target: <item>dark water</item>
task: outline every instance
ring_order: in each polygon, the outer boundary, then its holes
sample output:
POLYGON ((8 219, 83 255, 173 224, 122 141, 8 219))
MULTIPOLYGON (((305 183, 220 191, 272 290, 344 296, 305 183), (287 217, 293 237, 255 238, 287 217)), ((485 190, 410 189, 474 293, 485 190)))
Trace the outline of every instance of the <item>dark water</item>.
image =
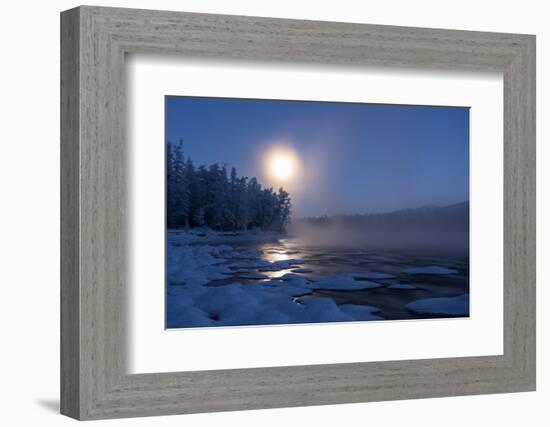
MULTIPOLYGON (((409 249, 351 247, 339 246, 334 247, 305 244, 298 239, 278 239, 272 242, 226 242, 240 252, 249 252, 257 257, 271 262, 292 259, 299 259, 304 261, 299 267, 312 271, 301 275, 313 279, 337 275, 343 273, 364 273, 373 272, 393 274, 393 279, 373 279, 369 280, 385 285, 400 284, 410 284, 418 288, 413 290, 390 289, 386 286, 378 288, 352 291, 315 290, 312 294, 301 298, 330 297, 338 304, 374 305, 383 311, 376 313, 386 319, 411 319, 437 317, 447 317, 442 315, 432 316, 424 314, 420 315, 406 309, 405 305, 419 299, 441 297, 452 297, 469 293, 469 259, 467 253, 450 250, 449 248, 424 248, 420 250, 409 249), (446 275, 428 274, 407 274, 402 271, 408 268, 428 266, 429 265, 456 269, 459 273, 446 275)), ((252 286, 259 280, 247 280, 236 275, 226 280, 215 282, 216 286, 237 281, 252 286)), ((277 278, 297 268, 288 269, 272 272, 261 272, 272 278, 277 278)))

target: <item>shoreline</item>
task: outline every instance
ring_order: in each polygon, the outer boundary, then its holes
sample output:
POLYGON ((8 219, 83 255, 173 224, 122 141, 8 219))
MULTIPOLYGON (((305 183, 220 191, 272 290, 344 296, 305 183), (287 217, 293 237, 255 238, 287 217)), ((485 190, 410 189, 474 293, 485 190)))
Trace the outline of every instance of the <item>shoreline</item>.
POLYGON ((182 244, 218 244, 216 243, 226 244, 232 242, 264 242, 277 241, 282 238, 289 236, 284 232, 266 231, 234 231, 228 232, 216 231, 208 229, 195 230, 167 229, 167 238, 171 243, 182 244))

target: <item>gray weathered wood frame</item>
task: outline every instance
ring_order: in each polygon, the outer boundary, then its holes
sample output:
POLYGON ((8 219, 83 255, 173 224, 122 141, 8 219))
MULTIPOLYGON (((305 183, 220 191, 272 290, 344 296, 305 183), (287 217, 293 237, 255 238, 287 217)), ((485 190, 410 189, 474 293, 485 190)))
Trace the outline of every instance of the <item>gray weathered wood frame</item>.
POLYGON ((528 35, 476 32, 157 11, 82 6, 61 13, 61 412, 78 420, 236 410, 535 390, 535 36, 528 35), (504 84, 504 355, 437 359, 128 375, 125 370, 125 287, 126 269, 124 104, 125 100, 124 67, 125 53, 165 53, 196 57, 236 58, 330 64, 411 66, 464 70, 487 70, 503 72, 504 84))

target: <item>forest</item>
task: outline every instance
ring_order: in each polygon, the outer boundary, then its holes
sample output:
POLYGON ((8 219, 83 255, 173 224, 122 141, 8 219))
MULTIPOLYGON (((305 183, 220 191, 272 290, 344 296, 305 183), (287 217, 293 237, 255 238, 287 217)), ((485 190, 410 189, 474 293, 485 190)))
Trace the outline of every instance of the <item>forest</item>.
POLYGON ((467 232, 469 228, 469 201, 445 206, 425 206, 417 208, 411 208, 385 213, 370 213, 349 215, 324 216, 304 218, 295 221, 296 225, 305 224, 322 228, 327 228, 337 225, 341 228, 347 228, 362 232, 375 231, 379 232, 388 231, 398 232, 411 231, 450 231, 467 232))
POLYGON ((185 158, 184 154, 183 141, 177 144, 167 143, 166 168, 166 197, 167 227, 171 229, 199 227, 208 227, 220 231, 232 231, 254 229, 284 231, 290 220, 291 210, 291 201, 289 193, 282 188, 275 192, 272 188, 263 188, 255 177, 239 177, 233 166, 228 174, 227 165, 215 163, 209 166, 201 165, 197 167, 190 158, 185 158))

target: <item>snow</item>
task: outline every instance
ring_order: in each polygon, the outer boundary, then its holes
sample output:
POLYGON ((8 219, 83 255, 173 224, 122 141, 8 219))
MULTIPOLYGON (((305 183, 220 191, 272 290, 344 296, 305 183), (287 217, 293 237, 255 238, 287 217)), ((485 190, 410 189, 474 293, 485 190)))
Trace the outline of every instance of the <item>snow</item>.
POLYGON ((238 283, 229 285, 207 288, 207 291, 203 293, 194 300, 194 304, 195 306, 216 317, 229 310, 232 306, 241 307, 245 307, 257 304, 257 301, 244 290, 242 285, 238 283))
POLYGON ((225 273, 219 272, 212 272, 207 274, 206 273, 206 278, 210 281, 224 280, 231 276, 232 274, 225 273))
POLYGON ((168 251, 168 265, 167 272, 170 283, 180 283, 188 285, 202 285, 206 284, 212 280, 216 280, 231 271, 225 266, 217 264, 218 258, 222 258, 223 254, 231 249, 229 246, 223 245, 218 246, 185 246, 174 248, 168 251))
POLYGON ((376 307, 365 305, 346 304, 339 306, 340 310, 349 315, 351 315, 354 319, 363 321, 366 320, 383 320, 383 318, 379 316, 372 314, 380 311, 380 309, 376 307))
POLYGON ((420 314, 435 314, 442 315, 465 316, 469 315, 469 293, 455 297, 449 297, 435 298, 421 299, 408 304, 406 306, 408 309, 420 314))
POLYGON ((287 273, 277 279, 279 279, 284 282, 286 282, 290 285, 297 286, 306 287, 311 290, 310 283, 311 283, 309 279, 303 276, 296 274, 292 273, 287 273))
MULTIPOLYGON (((207 316, 209 315, 203 311, 191 306, 185 308, 185 310, 180 311, 167 317, 167 328, 176 328, 184 326, 187 327, 202 327, 215 326, 215 322, 207 316)), ((173 308, 170 313, 174 312, 173 308)))
POLYGON ((289 310, 289 312, 297 323, 322 322, 347 321, 351 321, 356 320, 351 316, 341 311, 334 301, 329 298, 310 298, 308 299, 300 300, 299 304, 295 305, 296 307, 289 310))
POLYGON ((410 284, 394 284, 388 286, 388 289, 403 290, 415 290, 419 289, 415 286, 410 284))
POLYGON ((451 269, 443 267, 431 265, 430 266, 414 267, 403 270, 404 273, 409 274, 432 274, 439 275, 452 274, 456 274, 459 272, 455 269, 451 269))
POLYGON ((357 282, 352 277, 344 275, 331 276, 315 281, 297 273, 288 273, 277 279, 267 280, 269 276, 251 270, 272 266, 277 269, 303 263, 303 261, 295 259, 270 263, 257 257, 257 253, 235 250, 227 245, 203 245, 183 246, 171 244, 168 251, 167 328, 252 325, 371 320, 381 319, 372 313, 379 311, 376 307, 346 304, 339 307, 331 298, 320 297, 310 295, 317 289, 347 290, 368 289, 383 286, 373 282, 357 282), (243 279, 260 280, 248 285, 237 282, 212 286, 216 280, 227 279, 231 275, 237 276, 233 280, 243 279), (242 260, 229 265, 225 264, 235 257, 242 260))
POLYGON ((259 296, 261 298, 266 296, 265 292, 273 292, 274 294, 278 293, 284 295, 288 297, 297 297, 312 293, 311 292, 311 289, 306 286, 298 284, 286 283, 276 280, 266 281, 261 284, 265 286, 259 289, 261 289, 259 296))

